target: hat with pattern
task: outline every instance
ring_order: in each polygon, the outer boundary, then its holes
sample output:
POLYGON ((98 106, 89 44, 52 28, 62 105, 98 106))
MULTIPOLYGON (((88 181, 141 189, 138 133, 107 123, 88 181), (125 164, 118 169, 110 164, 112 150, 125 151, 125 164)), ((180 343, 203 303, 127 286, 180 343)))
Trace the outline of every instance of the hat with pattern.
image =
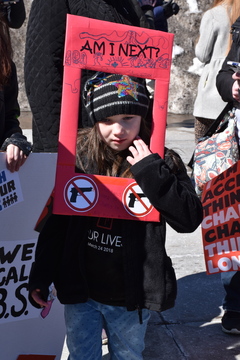
POLYGON ((144 79, 133 77, 127 75, 109 74, 98 72, 85 83, 83 93, 83 99, 84 105, 87 111, 92 124, 93 125, 97 122, 111 116, 123 114, 138 115, 145 118, 147 114, 149 103, 149 99, 146 88, 144 79))

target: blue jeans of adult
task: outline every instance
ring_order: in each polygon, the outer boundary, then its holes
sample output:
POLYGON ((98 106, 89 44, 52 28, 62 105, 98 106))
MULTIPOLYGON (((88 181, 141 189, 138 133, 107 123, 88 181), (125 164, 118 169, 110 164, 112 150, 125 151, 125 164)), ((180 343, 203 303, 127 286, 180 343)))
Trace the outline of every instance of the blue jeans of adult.
POLYGON ((91 299, 84 303, 65 305, 65 318, 67 337, 67 344, 69 352, 68 360, 98 360, 102 359, 102 341, 101 336, 103 327, 108 335, 108 347, 111 360, 143 360, 142 353, 145 346, 144 340, 148 321, 150 317, 150 312, 146 309, 142 309, 142 324, 140 324, 138 311, 127 311, 126 307, 104 305, 91 299))
POLYGON ((223 309, 226 310, 240 312, 240 272, 238 271, 233 271, 229 272, 222 272, 221 275, 221 279, 226 293, 224 298, 223 301, 223 309))

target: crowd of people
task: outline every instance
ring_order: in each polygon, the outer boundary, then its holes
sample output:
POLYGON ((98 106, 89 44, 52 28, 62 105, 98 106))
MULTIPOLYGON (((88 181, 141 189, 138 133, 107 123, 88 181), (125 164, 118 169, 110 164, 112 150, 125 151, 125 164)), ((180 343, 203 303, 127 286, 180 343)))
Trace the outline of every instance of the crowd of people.
MULTIPOLYGON (((159 222, 143 221, 62 215, 51 215, 40 232, 34 262, 29 277, 29 299, 33 306, 41 308, 48 305, 49 286, 54 283, 59 301, 64 305, 69 360, 101 359, 102 329, 106 330, 110 355, 114 359, 141 360, 144 347, 144 339, 151 310, 162 311, 174 306, 177 293, 177 287, 175 273, 165 247, 167 224, 180 233, 194 232, 204 219, 201 201, 196 194, 181 157, 173 150, 165 148, 163 158, 149 150, 150 139, 149 124, 151 120, 151 98, 144 79, 128 75, 112 74, 83 70, 81 82, 82 88, 79 116, 76 156, 76 168, 79 173, 134 178, 150 202, 161 215, 159 222), (107 253, 95 245, 104 235, 119 240, 109 245, 107 253), (116 82, 124 89, 134 88, 134 92, 124 91, 119 94, 116 82)), ((91 0, 33 0, 29 17, 27 31, 24 70, 26 91, 32 113, 33 147, 22 133, 18 118, 20 113, 16 67, 13 60, 9 28, 18 29, 24 22, 26 14, 23 0, 0 4, 0 48, 1 58, 0 81, 0 149, 6 152, 7 169, 17 171, 25 162, 30 152, 57 152, 61 105, 66 14, 78 15, 111 22, 164 31, 168 31, 167 18, 179 13, 179 5, 173 1, 151 0, 91 0)), ((240 76, 226 63, 230 60, 240 62, 240 40, 238 26, 240 30, 240 5, 238 0, 215 0, 211 8, 203 14, 198 41, 196 45, 196 55, 205 66, 200 78, 194 109, 196 142, 201 138, 228 101, 238 108, 240 101, 240 76)), ((240 334, 240 272, 222 273, 222 280, 226 295, 223 302, 224 315, 222 319, 222 330, 228 333, 240 334)))

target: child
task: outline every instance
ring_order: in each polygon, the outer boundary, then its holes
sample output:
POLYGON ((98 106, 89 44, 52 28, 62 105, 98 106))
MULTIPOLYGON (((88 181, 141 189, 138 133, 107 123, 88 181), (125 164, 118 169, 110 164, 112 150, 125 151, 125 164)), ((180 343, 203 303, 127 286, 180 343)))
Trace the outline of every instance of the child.
POLYGON ((92 127, 80 130, 78 138, 76 165, 79 171, 110 176, 133 177, 139 185, 152 204, 161 213, 159 222, 151 222, 76 216, 52 215, 40 233, 36 253, 36 258, 31 271, 29 283, 30 301, 36 306, 47 306, 48 286, 54 282, 60 302, 65 305, 65 317, 67 333, 67 343, 70 353, 69 360, 101 360, 101 333, 103 326, 107 333, 109 350, 112 359, 130 360, 141 360, 144 347, 144 338, 149 317, 149 310, 162 311, 174 306, 176 295, 176 280, 173 268, 165 249, 166 222, 178 232, 193 232, 202 221, 202 207, 180 158, 176 153, 166 150, 165 161, 157 154, 152 154, 147 144, 146 129, 144 118, 148 111, 149 101, 144 80, 123 75, 109 75, 98 73, 85 84, 83 99, 92 127))

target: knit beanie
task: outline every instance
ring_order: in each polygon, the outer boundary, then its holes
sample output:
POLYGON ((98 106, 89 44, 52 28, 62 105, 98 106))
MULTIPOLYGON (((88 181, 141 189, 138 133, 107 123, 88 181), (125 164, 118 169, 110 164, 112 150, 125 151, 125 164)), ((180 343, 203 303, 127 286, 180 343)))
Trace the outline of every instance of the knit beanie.
POLYGON ((83 93, 83 103, 91 121, 92 126, 97 122, 111 116, 123 114, 138 115, 144 118, 146 117, 148 111, 149 99, 144 79, 117 74, 109 74, 101 72, 98 72, 85 83, 83 93))

